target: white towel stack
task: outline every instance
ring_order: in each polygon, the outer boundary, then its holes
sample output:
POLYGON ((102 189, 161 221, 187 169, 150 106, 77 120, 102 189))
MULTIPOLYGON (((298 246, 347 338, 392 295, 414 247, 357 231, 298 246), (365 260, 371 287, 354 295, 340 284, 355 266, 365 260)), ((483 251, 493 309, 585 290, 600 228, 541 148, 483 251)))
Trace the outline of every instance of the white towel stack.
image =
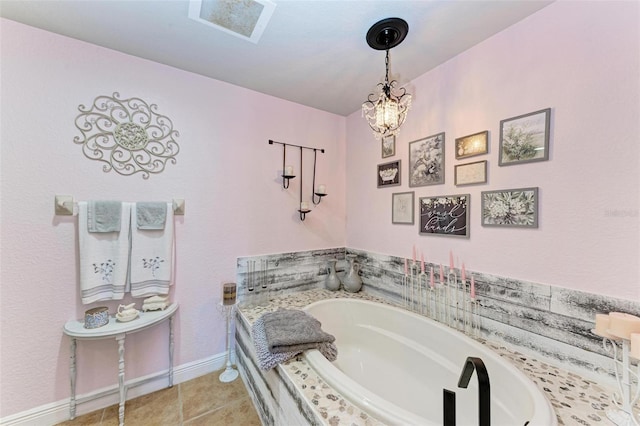
POLYGON ((130 271, 131 295, 136 298, 168 294, 170 285, 172 281, 174 250, 174 225, 172 203, 167 203, 166 216, 163 229, 147 229, 138 227, 138 217, 135 203, 132 207, 131 216, 131 267, 130 271))
POLYGON ((89 232, 88 221, 88 202, 78 202, 78 224, 81 298, 83 305, 104 300, 118 300, 123 299, 127 278, 129 259, 129 234, 131 211, 131 203, 122 203, 120 214, 120 227, 118 231, 112 232, 89 232))

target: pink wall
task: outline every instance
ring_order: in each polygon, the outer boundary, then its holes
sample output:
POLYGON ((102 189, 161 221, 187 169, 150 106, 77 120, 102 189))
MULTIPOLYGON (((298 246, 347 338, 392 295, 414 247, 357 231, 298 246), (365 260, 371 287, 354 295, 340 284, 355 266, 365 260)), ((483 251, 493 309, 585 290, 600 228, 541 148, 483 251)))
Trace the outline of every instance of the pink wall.
POLYGON ((450 249, 472 270, 638 301, 640 294, 639 170, 640 152, 640 2, 572 2, 558 1, 411 82, 409 92, 415 94, 413 107, 397 140, 395 157, 382 159, 379 147, 358 111, 347 118, 347 246, 410 258, 413 243, 423 251, 428 260, 447 264, 450 249), (418 235, 418 226, 391 225, 391 193, 414 190, 417 197, 471 193, 471 239, 418 235), (552 107, 550 161, 504 167, 498 167, 499 121, 504 119, 548 107, 552 107), (480 223, 481 191, 533 186, 540 187, 540 224, 538 229, 483 228, 480 223), (408 187, 408 142, 446 131, 446 161, 445 184, 413 188, 408 187), (455 138, 485 130, 490 131, 490 154, 456 162, 452 148, 455 138), (485 159, 489 162, 488 184, 456 188, 453 177, 454 165, 485 159), (402 186, 376 189, 376 165, 392 159, 402 160, 402 186))
MULTIPOLYGON (((187 215, 177 220, 178 259, 176 284, 171 297, 181 304, 177 322, 176 366, 203 359, 224 351, 224 325, 215 308, 220 298, 220 283, 234 279, 237 256, 344 246, 409 257, 413 243, 424 251, 428 260, 446 263, 450 249, 472 270, 635 300, 639 295, 639 209, 640 59, 638 2, 569 2, 559 1, 413 81, 414 106, 397 142, 397 158, 403 161, 402 186, 377 190, 375 180, 376 165, 385 161, 358 110, 346 119, 1 19, 2 195, 0 417, 68 398, 68 341, 60 331, 65 321, 81 317, 85 309, 78 296, 76 249, 76 218, 53 216, 53 195, 70 194, 78 199, 103 198, 131 200, 186 199, 187 215), (115 91, 156 103, 180 131, 178 163, 147 180, 102 172, 100 163, 86 159, 72 140, 78 133, 73 123, 79 105, 115 91), (407 191, 408 142, 442 131, 447 135, 446 184, 415 189, 417 196, 471 193, 471 239, 418 236, 417 226, 391 225, 391 192, 407 191), (551 161, 498 168, 498 124, 501 119, 548 107, 552 108, 551 161), (279 187, 281 148, 267 145, 267 139, 327 148, 318 165, 318 176, 327 184, 331 195, 302 224, 296 216, 298 181, 286 192, 279 187), (481 190, 538 186, 540 190, 540 229, 533 230, 482 228, 479 223, 481 190), (490 149, 489 160, 489 183, 481 186, 454 187, 453 178, 454 157, 450 148, 455 138, 486 129, 490 130, 490 149)), ((79 393, 115 384, 116 354, 112 341, 79 345, 79 393)), ((127 374, 130 379, 166 368, 165 329, 157 329, 127 338, 127 374)))
MULTIPOLYGON (((225 352, 224 320, 216 310, 221 294, 221 282, 235 281, 236 257, 242 256, 344 246, 345 118, 333 115, 196 75, 36 29, 3 19, 1 23, 2 72, 2 158, 1 383, 0 418, 69 397, 68 361, 70 344, 61 329, 66 321, 82 317, 85 310, 103 303, 82 306, 78 291, 76 217, 54 216, 54 194, 71 194, 78 200, 95 199, 148 200, 186 199, 186 215, 176 219, 177 249, 177 277, 171 298, 181 304, 176 323, 175 366, 179 366, 225 352), (164 173, 149 178, 103 173, 101 163, 86 159, 72 139, 79 134, 74 124, 80 104, 90 105, 97 95, 110 95, 117 90, 122 98, 137 97, 158 105, 158 111, 173 120, 181 149, 176 165, 168 165, 164 173), (289 191, 282 190, 278 176, 283 148, 267 144, 268 139, 327 149, 318 156, 317 175, 327 186, 329 195, 303 223, 297 216, 299 178, 292 181, 289 191)), ((80 342, 78 392, 84 393, 117 383, 117 350, 113 341, 80 342)), ((127 338, 127 379, 167 369, 166 325, 127 338)), ((305 152, 305 172, 311 174, 312 154, 305 152)), ((299 157, 292 151, 291 163, 299 170, 299 157)), ((310 174, 305 181, 305 194, 310 193, 310 174)), ((113 312, 118 302, 107 303, 113 312)))

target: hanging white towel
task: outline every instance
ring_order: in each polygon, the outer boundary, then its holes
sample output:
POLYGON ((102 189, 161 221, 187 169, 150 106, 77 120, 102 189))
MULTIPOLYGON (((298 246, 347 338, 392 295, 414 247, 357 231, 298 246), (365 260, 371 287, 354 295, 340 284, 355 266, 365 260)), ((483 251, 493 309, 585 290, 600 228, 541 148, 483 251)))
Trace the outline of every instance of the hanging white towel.
POLYGON ((124 296, 128 273, 129 251, 130 242, 129 238, 131 203, 122 203, 119 231, 97 233, 89 232, 88 215, 88 202, 78 202, 78 224, 81 298, 83 304, 89 304, 97 301, 108 300, 120 300, 124 296))
POLYGON ((133 205, 131 215, 131 255, 130 288, 132 297, 137 298, 168 294, 172 280, 174 249, 174 221, 172 203, 167 203, 166 216, 164 229, 139 229, 137 222, 136 204, 133 205))

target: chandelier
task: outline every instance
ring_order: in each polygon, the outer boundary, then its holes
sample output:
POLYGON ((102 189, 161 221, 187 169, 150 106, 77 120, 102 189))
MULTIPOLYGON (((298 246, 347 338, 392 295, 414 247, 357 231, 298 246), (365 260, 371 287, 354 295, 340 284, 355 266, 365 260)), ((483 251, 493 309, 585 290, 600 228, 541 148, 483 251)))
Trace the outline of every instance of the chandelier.
POLYGON ((408 24, 400 18, 386 18, 374 24, 367 33, 366 40, 370 47, 376 50, 386 50, 385 65, 386 69, 384 83, 378 83, 376 93, 369 94, 368 99, 362 104, 362 112, 377 139, 389 136, 396 135, 406 118, 406 114, 410 107, 412 96, 402 87, 396 88, 397 80, 389 81, 389 50, 402 42, 408 32, 408 24))

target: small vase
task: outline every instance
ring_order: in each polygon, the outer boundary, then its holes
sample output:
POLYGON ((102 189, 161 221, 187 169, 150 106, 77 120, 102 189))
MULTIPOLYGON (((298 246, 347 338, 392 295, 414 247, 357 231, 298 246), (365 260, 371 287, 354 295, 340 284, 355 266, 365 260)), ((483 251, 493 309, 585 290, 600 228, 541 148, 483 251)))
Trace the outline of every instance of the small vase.
POLYGON ((359 269, 360 265, 355 262, 356 255, 351 254, 346 256, 347 260, 349 264, 349 268, 342 281, 343 286, 345 291, 354 293, 360 291, 362 286, 362 282, 359 276, 359 269))
POLYGON ((327 269, 328 274, 325 280, 325 286, 328 290, 332 291, 336 291, 340 289, 341 283, 336 273, 335 266, 337 262, 337 259, 329 259, 329 265, 327 269))

